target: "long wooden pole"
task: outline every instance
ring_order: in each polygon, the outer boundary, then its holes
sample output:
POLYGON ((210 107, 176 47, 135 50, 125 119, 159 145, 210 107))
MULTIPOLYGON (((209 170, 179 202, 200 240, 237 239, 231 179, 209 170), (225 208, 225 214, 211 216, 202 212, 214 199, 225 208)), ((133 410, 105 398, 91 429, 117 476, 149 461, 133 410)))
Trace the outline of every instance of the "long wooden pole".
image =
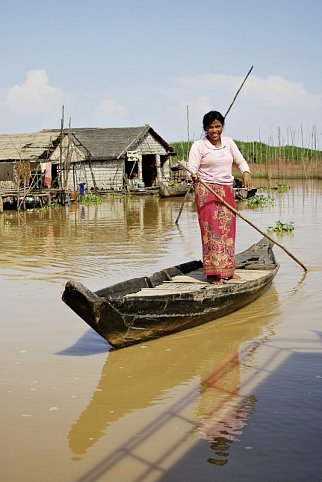
MULTIPOLYGON (((246 81, 248 77, 253 69, 253 67, 252 65, 250 69, 248 72, 239 88, 234 97, 231 103, 224 116, 225 119, 231 109, 238 95, 246 81)), ((188 196, 190 189, 188 190, 186 194, 181 205, 178 216, 175 222, 177 225, 185 202, 188 197, 188 196)), ((187 107, 187 120, 188 118, 188 105, 187 107)), ((189 141, 189 134, 188 136, 188 143, 189 141)))
POLYGON ((189 195, 191 190, 192 190, 193 185, 191 184, 190 184, 186 192, 182 203, 177 217, 175 221, 175 225, 176 223, 177 225, 182 212, 184 204, 189 195))
MULTIPOLYGON (((305 270, 303 271, 308 271, 305 265, 301 262, 289 251, 283 246, 268 235, 249 220, 243 216, 233 207, 218 195, 213 189, 209 187, 207 183, 206 183, 200 179, 198 181, 209 191, 216 196, 218 200, 232 212, 255 229, 263 236, 270 240, 274 244, 278 246, 283 250, 294 260, 305 270)), ((178 163, 192 175, 193 173, 191 170, 180 161, 178 163)))
POLYGON ((60 143, 59 150, 60 148, 59 165, 59 176, 58 181, 59 185, 59 189, 62 189, 63 187, 63 141, 64 121, 64 106, 63 104, 62 109, 61 123, 60 132, 60 143))
POLYGON ((253 69, 253 66, 252 66, 245 77, 241 85, 235 95, 229 107, 226 112, 225 117, 224 115, 225 119, 231 109, 238 95, 246 81, 248 77, 253 69))

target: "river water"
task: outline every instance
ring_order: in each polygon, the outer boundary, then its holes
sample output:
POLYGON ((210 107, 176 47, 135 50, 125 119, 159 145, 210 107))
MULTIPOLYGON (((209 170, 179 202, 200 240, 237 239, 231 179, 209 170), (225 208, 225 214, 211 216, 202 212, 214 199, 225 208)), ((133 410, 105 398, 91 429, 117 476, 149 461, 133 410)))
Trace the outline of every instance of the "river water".
MULTIPOLYGON (((260 299, 227 317, 190 330, 118 351, 110 351, 109 346, 60 300, 64 285, 68 279, 78 280, 93 291, 135 276, 150 274, 159 269, 201 257, 200 237, 194 203, 190 200, 185 204, 179 222, 175 223, 183 199, 162 199, 152 196, 107 199, 100 205, 60 207, 19 213, 7 211, 0 216, 1 378, 1 480, 8 482, 103 482, 255 481, 293 482, 322 480, 322 301, 321 290, 322 252, 322 181, 289 181, 291 189, 284 193, 271 192, 272 205, 254 209, 240 204, 241 214, 264 231, 278 220, 295 223, 294 232, 273 237, 308 268, 308 273, 278 245, 273 249, 281 267, 272 286, 260 299)), ((242 251, 262 236, 244 221, 237 219, 237 251, 242 251)))

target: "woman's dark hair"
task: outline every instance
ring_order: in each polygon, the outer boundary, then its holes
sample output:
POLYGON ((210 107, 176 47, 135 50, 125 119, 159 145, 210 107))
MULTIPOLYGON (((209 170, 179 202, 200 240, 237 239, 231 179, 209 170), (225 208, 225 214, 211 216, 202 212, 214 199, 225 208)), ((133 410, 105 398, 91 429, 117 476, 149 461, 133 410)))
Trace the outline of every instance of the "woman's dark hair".
POLYGON ((221 113, 217 111, 211 111, 204 115, 203 120, 203 127, 205 131, 210 125, 211 125, 214 120, 218 120, 224 127, 225 121, 225 119, 221 113))

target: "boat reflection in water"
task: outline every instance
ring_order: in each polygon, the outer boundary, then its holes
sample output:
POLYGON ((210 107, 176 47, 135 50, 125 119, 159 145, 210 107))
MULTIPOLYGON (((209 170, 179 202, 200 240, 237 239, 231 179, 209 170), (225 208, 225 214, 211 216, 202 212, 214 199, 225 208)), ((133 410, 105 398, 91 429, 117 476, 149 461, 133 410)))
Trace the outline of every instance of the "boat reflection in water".
POLYGON ((150 446, 157 445, 157 460, 170 458, 173 466, 174 452, 178 451, 177 460, 182 459, 193 443, 201 439, 207 440, 214 454, 207 462, 222 466, 228 462, 230 444, 241 436, 243 428, 250 416, 256 402, 256 398, 243 383, 242 374, 246 371, 245 362, 249 363, 256 347, 272 333, 272 319, 278 308, 278 299, 273 285, 261 299, 243 309, 215 322, 174 335, 124 349, 110 352, 105 363, 98 385, 87 407, 71 427, 68 436, 69 445, 76 459, 81 457, 104 436, 104 471, 114 468, 117 450, 123 451, 122 460, 130 454, 148 459, 147 465, 151 466, 153 459, 150 446), (114 434, 120 432, 115 428, 125 416, 131 417, 125 428, 126 443, 118 450, 114 434), (132 432, 133 417, 138 411, 141 425, 132 432), (109 445, 114 454, 109 455, 109 445))

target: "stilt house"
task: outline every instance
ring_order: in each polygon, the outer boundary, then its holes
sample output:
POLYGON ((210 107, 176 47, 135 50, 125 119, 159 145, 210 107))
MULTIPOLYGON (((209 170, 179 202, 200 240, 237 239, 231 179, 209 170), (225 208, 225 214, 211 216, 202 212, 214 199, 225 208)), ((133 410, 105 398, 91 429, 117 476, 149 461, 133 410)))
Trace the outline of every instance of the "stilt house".
POLYGON ((134 177, 139 186, 146 187, 159 186, 162 179, 169 176, 170 170, 170 157, 175 154, 175 150, 148 125, 140 127, 118 128, 79 128, 59 130, 44 130, 38 133, 14 135, 0 135, 0 187, 17 185, 21 177, 22 165, 28 172, 24 179, 33 180, 34 184, 74 191, 78 191, 80 184, 85 183, 87 191, 124 191, 134 177))

